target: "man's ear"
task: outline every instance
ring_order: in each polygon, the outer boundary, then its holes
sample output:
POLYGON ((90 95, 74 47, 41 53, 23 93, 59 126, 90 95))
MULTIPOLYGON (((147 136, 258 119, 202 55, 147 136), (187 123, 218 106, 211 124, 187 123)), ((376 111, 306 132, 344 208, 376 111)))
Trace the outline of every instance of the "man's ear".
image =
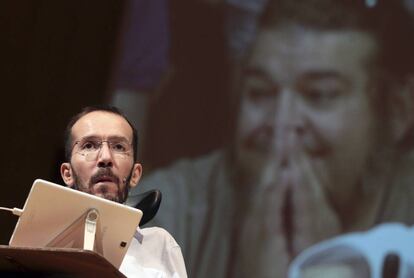
POLYGON ((72 169, 70 163, 66 162, 67 163, 62 163, 60 169, 61 176, 63 180, 68 187, 73 187, 75 182, 73 175, 72 169))
POLYGON ((407 136, 411 138, 414 125, 414 76, 410 76, 406 81, 402 87, 396 92, 392 92, 395 97, 391 97, 392 101, 391 105, 391 130, 393 135, 394 141, 398 144, 403 144, 406 140, 407 136))
POLYGON ((138 183, 141 177, 142 173, 142 165, 139 163, 135 163, 133 167, 132 173, 129 186, 131 187, 131 188, 136 186, 138 183))

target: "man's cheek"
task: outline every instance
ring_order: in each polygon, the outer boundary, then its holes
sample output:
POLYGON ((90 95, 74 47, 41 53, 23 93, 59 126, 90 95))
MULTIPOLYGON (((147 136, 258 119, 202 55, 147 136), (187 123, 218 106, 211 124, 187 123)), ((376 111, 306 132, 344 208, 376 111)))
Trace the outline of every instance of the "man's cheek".
POLYGON ((340 119, 338 115, 334 113, 334 114, 315 115, 308 120, 301 139, 304 149, 311 157, 324 158, 328 158, 338 151, 342 149, 350 133, 354 132, 347 127, 344 119, 340 119))

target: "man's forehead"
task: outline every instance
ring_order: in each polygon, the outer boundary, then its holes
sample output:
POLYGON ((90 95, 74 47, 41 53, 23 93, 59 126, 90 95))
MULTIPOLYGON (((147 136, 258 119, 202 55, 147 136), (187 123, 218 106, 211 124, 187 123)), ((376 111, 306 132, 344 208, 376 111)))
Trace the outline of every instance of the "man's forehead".
POLYGON ((121 116, 114 113, 109 112, 105 111, 93 111, 81 117, 73 126, 71 131, 73 139, 76 140, 85 137, 99 137, 104 138, 121 137, 125 138, 129 141, 131 141, 133 132, 131 127, 127 121, 121 116))
POLYGON ((287 26, 285 27, 264 29, 260 31, 248 62, 248 67, 261 68, 267 71, 280 75, 284 73, 289 74, 296 73, 309 70, 313 71, 318 70, 325 71, 335 69, 349 69, 355 67, 365 66, 369 61, 377 52, 377 45, 374 39, 367 33, 350 30, 321 30, 298 26, 287 26))

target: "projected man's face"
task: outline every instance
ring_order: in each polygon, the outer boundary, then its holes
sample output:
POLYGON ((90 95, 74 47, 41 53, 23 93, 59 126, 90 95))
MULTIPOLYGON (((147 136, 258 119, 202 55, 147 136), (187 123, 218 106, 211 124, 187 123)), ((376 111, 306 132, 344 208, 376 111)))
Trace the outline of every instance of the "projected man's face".
POLYGON ((350 31, 320 31, 294 26, 284 28, 263 30, 259 35, 243 73, 242 93, 236 138, 236 158, 239 166, 253 176, 259 177, 270 160, 276 161, 280 168, 291 167, 292 157, 300 152, 308 157, 317 176, 324 181, 325 189, 329 195, 347 200, 353 188, 358 182, 366 168, 369 157, 375 151, 377 122, 368 93, 369 87, 368 64, 376 50, 375 41, 367 34, 350 31))
POLYGON ((95 111, 85 115, 78 120, 72 128, 72 139, 73 145, 71 162, 62 164, 61 169, 62 178, 68 186, 110 200, 122 203, 126 199, 129 187, 135 186, 138 182, 140 178, 142 170, 141 165, 133 162, 132 133, 132 129, 126 120, 120 116, 113 113, 102 111, 95 111))

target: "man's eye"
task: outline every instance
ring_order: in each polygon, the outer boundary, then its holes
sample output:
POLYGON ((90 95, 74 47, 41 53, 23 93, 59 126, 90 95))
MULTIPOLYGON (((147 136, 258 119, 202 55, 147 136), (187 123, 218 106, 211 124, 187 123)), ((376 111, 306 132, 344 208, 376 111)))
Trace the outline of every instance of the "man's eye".
POLYGON ((119 152, 125 152, 127 149, 126 145, 122 143, 115 143, 111 144, 113 150, 119 152))
POLYGON ((342 82, 336 78, 325 78, 321 80, 306 81, 299 84, 298 90, 304 97, 309 103, 313 105, 326 107, 333 104, 339 98, 346 93, 347 89, 346 83, 342 82))
POLYGON ((81 146, 81 149, 84 150, 95 150, 99 148, 99 144, 96 142, 90 141, 86 141, 88 142, 84 142, 81 146))
POLYGON ((337 88, 327 88, 309 87, 311 88, 306 88, 302 90, 302 92, 306 99, 311 103, 316 105, 325 106, 330 104, 338 98, 341 94, 341 90, 337 88))
POLYGON ((264 101, 268 100, 276 96, 276 94, 274 91, 267 88, 263 88, 253 87, 248 89, 248 95, 249 99, 255 102, 264 101))

